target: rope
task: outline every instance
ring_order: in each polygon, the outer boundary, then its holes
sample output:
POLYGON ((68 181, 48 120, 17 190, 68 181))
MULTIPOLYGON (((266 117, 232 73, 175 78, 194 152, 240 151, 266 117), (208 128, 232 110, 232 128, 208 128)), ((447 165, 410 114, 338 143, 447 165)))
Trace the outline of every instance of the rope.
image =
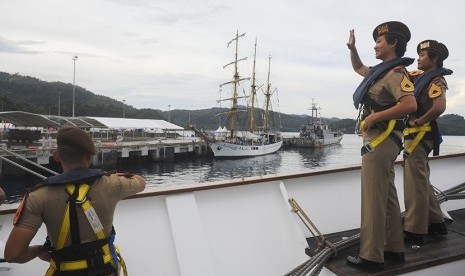
POLYGON ((25 167, 15 162, 10 160, 3 156, 0 156, 1 159, 7 162, 24 170, 38 177, 43 179, 48 178, 44 176, 25 167))
POLYGON ((58 175, 58 173, 43 166, 26 158, 19 155, 15 153, 4 148, 0 147, 0 149, 24 161, 35 166, 52 174, 57 175, 58 175))
POLYGON ((318 245, 319 248, 324 248, 326 244, 329 247, 333 249, 335 255, 337 255, 337 250, 335 246, 330 242, 328 241, 324 235, 320 232, 316 226, 310 219, 299 205, 293 198, 289 198, 288 201, 292 208, 291 212, 292 211, 297 214, 302 221, 314 237, 314 238, 319 240, 318 245), (318 234, 319 235, 315 235, 314 231, 318 234))
MULTIPOLYGON (((299 265, 283 276, 307 276, 305 275, 314 276, 319 275, 326 262, 339 251, 358 245, 360 238, 360 233, 358 233, 348 238, 332 243, 330 243, 323 237, 326 246, 314 255, 308 260, 299 265)), ((444 191, 441 191, 433 186, 433 187, 437 193, 436 198, 440 204, 448 200, 454 200, 465 199, 465 182, 444 191)), ((307 223, 314 226, 310 219, 307 221, 302 220, 302 217, 307 217, 303 211, 294 199, 290 198, 289 203, 292 207, 291 211, 295 212, 308 228, 307 223)), ((313 236, 316 238, 312 230, 309 229, 313 236)), ((400 216, 405 217, 405 211, 400 216)), ((319 234, 318 229, 314 228, 319 234)))

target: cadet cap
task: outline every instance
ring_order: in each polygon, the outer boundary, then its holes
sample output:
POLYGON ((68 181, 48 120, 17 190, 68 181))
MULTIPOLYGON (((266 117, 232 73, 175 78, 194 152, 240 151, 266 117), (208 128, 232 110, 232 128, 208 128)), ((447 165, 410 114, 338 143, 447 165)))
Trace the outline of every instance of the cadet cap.
POLYGON ((376 42, 376 40, 379 36, 384 35, 390 33, 400 35, 404 37, 407 43, 410 40, 411 36, 409 29, 404 23, 396 21, 390 21, 381 24, 376 27, 373 32, 373 38, 376 42))
POLYGON ((426 50, 432 50, 438 53, 442 59, 443 60, 444 60, 448 57, 449 53, 449 52, 447 48, 444 44, 439 42, 435 40, 423 40, 425 41, 420 42, 417 47, 417 53, 419 54, 421 51, 426 50))
POLYGON ((76 127, 66 127, 57 132, 57 145, 65 145, 78 147, 84 151, 92 155, 96 155, 96 150, 95 145, 92 139, 88 133, 76 127))

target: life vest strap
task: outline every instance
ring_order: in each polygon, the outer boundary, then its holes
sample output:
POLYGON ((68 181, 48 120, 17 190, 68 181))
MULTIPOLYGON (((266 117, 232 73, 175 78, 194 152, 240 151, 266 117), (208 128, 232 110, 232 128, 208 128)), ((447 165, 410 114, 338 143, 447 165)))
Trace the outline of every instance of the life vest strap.
MULTIPOLYGON (((377 135, 374 139, 369 142, 365 143, 361 149, 361 155, 364 155, 365 153, 372 152, 376 149, 376 147, 380 145, 386 138, 391 137, 394 142, 399 146, 399 142, 400 138, 396 135, 392 133, 395 128, 397 123, 397 119, 392 119, 388 121, 387 127, 383 128, 380 123, 377 123, 377 126, 381 129, 381 133, 377 135)), ((360 129, 362 129, 366 121, 362 121, 360 125, 360 129)), ((400 149, 402 146, 402 144, 400 140, 400 149)))
MULTIPOLYGON (((88 264, 88 260, 82 259, 83 260, 65 261, 57 262, 53 259, 51 259, 50 262, 50 266, 46 273, 46 276, 52 276, 57 271, 70 271, 85 270, 89 268, 92 264, 88 264)), ((104 254, 103 257, 103 264, 107 264, 111 263, 114 268, 114 265, 113 258, 111 254, 104 254)), ((108 244, 106 246, 108 249, 108 244)))
MULTIPOLYGON (((110 263, 117 275, 122 265, 126 275, 126 270, 124 261, 118 251, 114 252, 115 248, 112 243, 114 239, 108 239, 98 216, 92 206, 91 201, 87 198, 87 194, 91 186, 88 184, 80 184, 79 186, 68 183, 65 187, 66 192, 69 194, 70 198, 66 206, 62 221, 60 232, 57 242, 56 252, 63 250, 67 239, 74 227, 78 228, 77 221, 77 217, 70 216, 70 208, 76 208, 80 206, 94 232, 97 239, 96 242, 107 240, 105 244, 89 253, 88 257, 81 256, 76 260, 60 260, 52 258, 50 262, 50 266, 46 274, 48 276, 54 275, 56 271, 74 271, 92 269, 102 269, 110 263), (76 220, 73 225, 71 222, 72 219, 76 220)), ((70 246, 81 246, 80 242, 77 244, 73 244, 70 246)))
POLYGON ((425 135, 427 132, 431 132, 432 129, 429 122, 428 122, 423 125, 418 127, 413 127, 404 129, 403 134, 404 137, 416 133, 415 137, 412 142, 408 147, 404 149, 403 154, 404 159, 411 155, 412 152, 416 149, 423 139, 425 135))

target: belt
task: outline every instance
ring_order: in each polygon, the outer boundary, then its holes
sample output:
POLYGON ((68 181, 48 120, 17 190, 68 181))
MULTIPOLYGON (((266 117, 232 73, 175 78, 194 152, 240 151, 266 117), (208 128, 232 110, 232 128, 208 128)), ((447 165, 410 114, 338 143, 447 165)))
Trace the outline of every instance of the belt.
POLYGON ((415 137, 409 147, 404 149, 403 154, 404 159, 411 155, 411 154, 420 143, 424 137, 426 133, 426 132, 430 132, 432 129, 429 122, 428 122, 423 125, 418 127, 405 128, 403 131, 403 137, 413 134, 417 133, 415 137))
MULTIPOLYGON (((391 137, 394 142, 399 145, 399 141, 400 143, 400 148, 402 147, 402 143, 397 135, 393 134, 392 132, 395 128, 397 123, 397 119, 391 119, 388 123, 386 128, 384 130, 380 127, 380 129, 382 129, 381 133, 379 134, 373 139, 369 142, 365 143, 361 149, 361 153, 362 155, 369 152, 373 152, 377 146, 383 142, 386 138, 391 137)), ((360 124, 360 129, 362 129, 365 123, 364 119, 360 124)), ((379 126, 381 125, 377 123, 378 128, 379 126)))

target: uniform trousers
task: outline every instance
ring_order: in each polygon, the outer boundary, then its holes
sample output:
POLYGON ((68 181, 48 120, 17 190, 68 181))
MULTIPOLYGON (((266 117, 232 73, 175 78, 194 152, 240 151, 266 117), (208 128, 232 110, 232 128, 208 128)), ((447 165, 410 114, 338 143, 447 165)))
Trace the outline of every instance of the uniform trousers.
MULTIPOLYGON (((394 180, 395 175, 394 170, 394 163, 400 151, 396 143, 387 137, 373 152, 368 152, 362 156, 362 177, 361 175, 362 189, 360 243, 360 257, 367 260, 377 262, 384 262, 384 251, 399 252, 404 252, 403 232, 398 198, 394 180)), ((394 131, 394 132, 400 137, 400 131, 394 131)))
MULTIPOLYGON (((419 234, 428 234, 428 225, 431 223, 441 223, 445 221, 438 203, 432 186, 430 182, 430 170, 428 158, 430 151, 426 152, 424 148, 419 145, 413 151, 405 160, 404 171, 404 198, 406 213, 404 224, 404 229, 409 232, 419 234)), ((405 140, 405 147, 407 148, 411 144, 413 140, 405 140)), ((432 147, 432 141, 428 140, 424 140, 430 149, 432 147)))

